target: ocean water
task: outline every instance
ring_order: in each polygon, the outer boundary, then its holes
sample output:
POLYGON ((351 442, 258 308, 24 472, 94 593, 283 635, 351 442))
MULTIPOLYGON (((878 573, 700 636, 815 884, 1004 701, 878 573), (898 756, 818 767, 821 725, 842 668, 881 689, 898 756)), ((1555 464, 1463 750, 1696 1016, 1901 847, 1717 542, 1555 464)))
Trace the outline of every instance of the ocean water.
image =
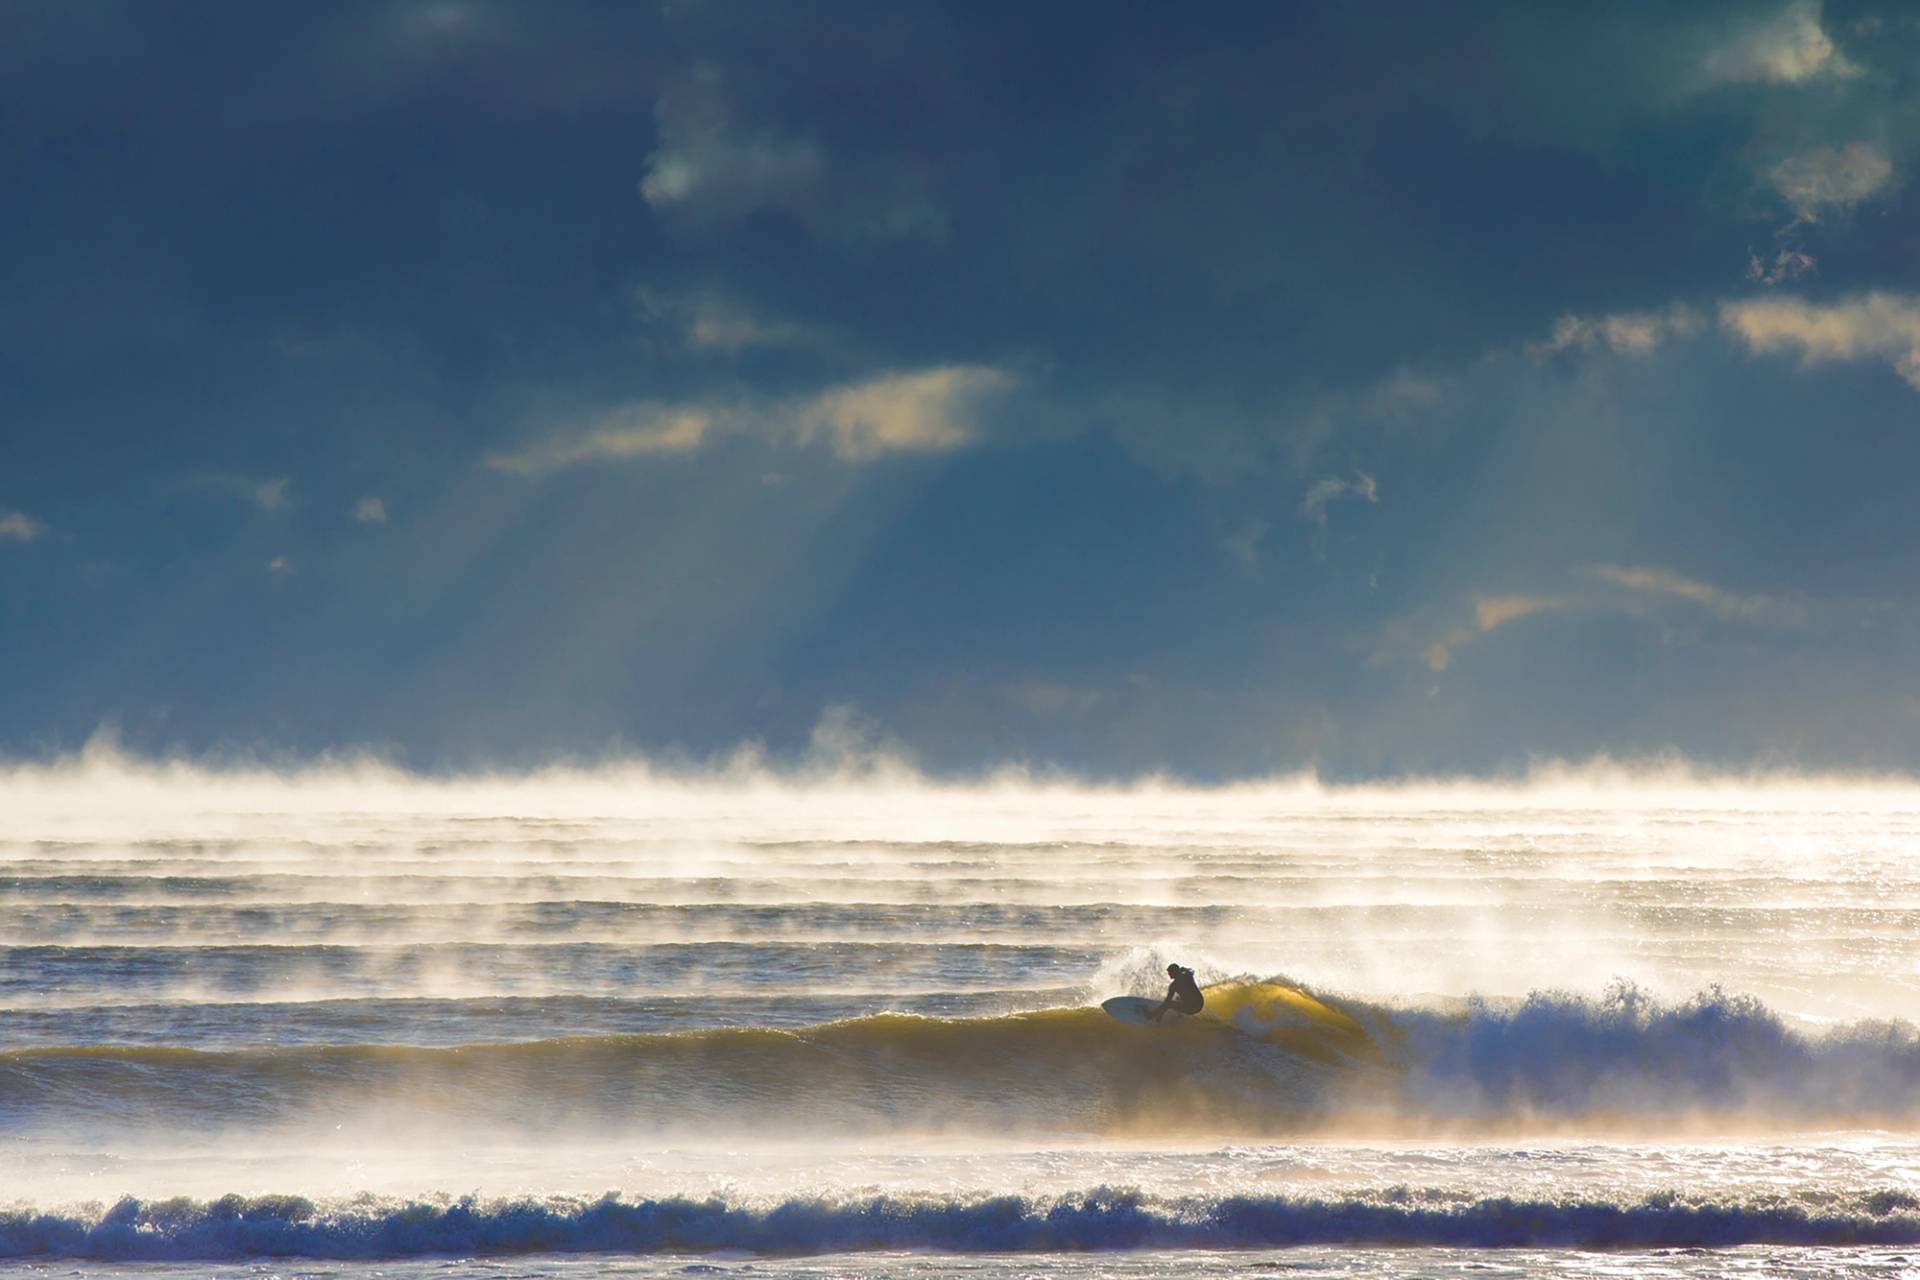
POLYGON ((45 1275, 652 1276, 1686 1275, 1920 1275, 1920 878, 1920 785, 1891 781, 1705 777, 1649 770, 1555 770, 1522 781, 1341 789, 1292 778, 1207 790, 1160 782, 1106 788, 1016 774, 942 785, 882 761, 780 774, 749 761, 678 775, 635 765, 439 780, 351 762, 278 771, 154 765, 98 753, 0 772, 0 1267, 45 1275), (1172 960, 1197 969, 1215 1012, 1165 1029, 1120 1025, 1096 1007, 1106 995, 1159 993, 1172 960), (1256 1016, 1222 1014, 1244 995, 1285 985, 1323 1000, 1335 1022, 1267 1002, 1256 1016))

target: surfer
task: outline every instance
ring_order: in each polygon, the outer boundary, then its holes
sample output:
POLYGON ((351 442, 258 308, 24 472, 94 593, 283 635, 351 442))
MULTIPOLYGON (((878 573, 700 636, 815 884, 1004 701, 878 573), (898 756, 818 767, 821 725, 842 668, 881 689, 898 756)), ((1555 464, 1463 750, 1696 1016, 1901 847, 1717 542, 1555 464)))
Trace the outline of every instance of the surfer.
POLYGON ((1148 1016, 1157 1023, 1169 1009, 1187 1015, 1197 1014, 1204 1006, 1204 998, 1196 983, 1193 970, 1171 962, 1166 969, 1171 980, 1166 999, 1148 1016))

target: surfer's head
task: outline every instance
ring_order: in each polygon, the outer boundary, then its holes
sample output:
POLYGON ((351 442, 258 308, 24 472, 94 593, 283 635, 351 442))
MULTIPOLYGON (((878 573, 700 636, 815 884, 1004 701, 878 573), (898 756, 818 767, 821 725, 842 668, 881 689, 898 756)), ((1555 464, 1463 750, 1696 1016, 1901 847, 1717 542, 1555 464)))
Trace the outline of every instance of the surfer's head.
POLYGON ((1176 963, 1170 963, 1167 967, 1166 971, 1170 978, 1178 975, 1180 971, 1180 966, 1176 963))

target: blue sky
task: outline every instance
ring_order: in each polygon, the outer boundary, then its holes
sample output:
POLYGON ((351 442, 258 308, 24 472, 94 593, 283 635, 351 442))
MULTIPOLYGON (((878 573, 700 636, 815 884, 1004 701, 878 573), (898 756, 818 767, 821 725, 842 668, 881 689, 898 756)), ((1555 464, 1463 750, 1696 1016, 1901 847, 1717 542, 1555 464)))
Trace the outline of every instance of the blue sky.
POLYGON ((1920 140, 1920 17, 1877 4, 1351 5, 539 3, 409 0, 307 6, 16 0, 0 7, 0 145, 11 180, 0 214, 0 751, 55 753, 107 728, 141 751, 306 753, 367 747, 427 768, 526 763, 624 750, 700 759, 748 742, 791 754, 821 735, 864 734, 945 772, 1012 760, 1108 775, 1160 768, 1204 779, 1310 766, 1338 776, 1508 769, 1542 757, 1678 752, 1713 764, 1919 769, 1920 228, 1909 203, 1920 140))

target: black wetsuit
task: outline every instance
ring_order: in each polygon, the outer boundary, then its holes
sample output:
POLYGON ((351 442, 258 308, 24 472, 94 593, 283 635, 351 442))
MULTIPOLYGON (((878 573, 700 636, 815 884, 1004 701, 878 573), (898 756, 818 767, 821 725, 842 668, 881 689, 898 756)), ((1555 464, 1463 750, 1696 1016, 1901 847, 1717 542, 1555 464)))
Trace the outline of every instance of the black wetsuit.
POLYGON ((1196 983, 1193 970, 1173 965, 1171 983, 1167 994, 1171 1009, 1180 1013, 1190 1015, 1198 1013, 1204 1005, 1204 999, 1196 983))

